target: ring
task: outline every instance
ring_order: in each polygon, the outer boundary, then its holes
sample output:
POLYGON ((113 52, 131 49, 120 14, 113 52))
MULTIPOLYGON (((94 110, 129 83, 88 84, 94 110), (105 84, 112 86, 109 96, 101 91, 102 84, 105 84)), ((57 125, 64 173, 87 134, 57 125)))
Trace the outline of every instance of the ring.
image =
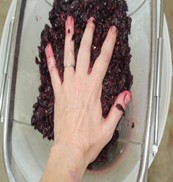
POLYGON ((66 68, 70 68, 71 67, 75 68, 75 65, 73 64, 67 64, 65 65, 64 66, 64 70, 66 68))

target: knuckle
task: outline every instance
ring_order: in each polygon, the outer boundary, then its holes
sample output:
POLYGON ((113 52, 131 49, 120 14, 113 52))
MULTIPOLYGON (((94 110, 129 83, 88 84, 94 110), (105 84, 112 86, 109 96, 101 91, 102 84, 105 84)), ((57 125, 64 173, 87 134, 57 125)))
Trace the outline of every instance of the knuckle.
POLYGON ((82 47, 88 50, 89 51, 91 46, 90 42, 88 40, 84 39, 83 39, 82 43, 82 47))
POLYGON ((109 124, 109 126, 108 125, 104 131, 104 134, 107 141, 108 143, 110 141, 113 135, 113 131, 114 131, 111 125, 110 124, 111 123, 106 123, 104 124, 109 124))
POLYGON ((95 26, 93 22, 88 22, 87 27, 88 29, 94 32, 95 26))
POLYGON ((95 89, 98 96, 99 95, 99 96, 101 95, 97 93, 99 92, 96 91, 101 90, 102 86, 102 82, 100 81, 101 79, 100 78, 101 76, 97 70, 94 75, 91 79, 91 80, 90 84, 91 88, 95 89))
POLYGON ((55 65, 49 65, 48 67, 50 75, 52 75, 56 68, 55 65))
POLYGON ((111 55, 110 54, 106 49, 102 48, 100 58, 101 56, 101 60, 105 61, 109 61, 111 59, 111 55))
POLYGON ((114 38, 115 39, 117 35, 117 33, 116 35, 117 29, 115 29, 115 32, 112 28, 110 30, 109 29, 108 38, 111 38, 109 39, 114 38))
POLYGON ((74 53, 72 49, 70 47, 67 55, 68 60, 71 59, 75 58, 74 57, 74 53))
POLYGON ((104 44, 106 50, 107 49, 109 48, 109 50, 113 49, 114 46, 116 41, 116 34, 112 33, 112 32, 111 30, 108 34, 104 44))

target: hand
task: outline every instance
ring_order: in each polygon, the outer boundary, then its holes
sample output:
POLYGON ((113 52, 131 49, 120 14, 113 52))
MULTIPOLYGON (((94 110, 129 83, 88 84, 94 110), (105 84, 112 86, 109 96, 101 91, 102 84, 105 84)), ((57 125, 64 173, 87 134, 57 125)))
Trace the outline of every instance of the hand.
MULTIPOLYGON (((124 113, 115 106, 119 103, 125 110, 131 99, 131 95, 129 91, 122 92, 117 98, 106 119, 102 117, 101 99, 102 87, 102 82, 104 78, 111 59, 117 36, 117 30, 115 26, 112 26, 109 30, 102 47, 101 52, 92 69, 91 73, 88 73, 88 70, 90 62, 90 52, 95 28, 94 19, 90 18, 88 21, 81 43, 77 58, 76 69, 73 67, 66 67, 64 71, 64 81, 61 83, 52 48, 50 44, 47 46, 46 51, 47 61, 53 87, 55 99, 54 116, 54 126, 55 146, 68 146, 67 150, 72 149, 70 152, 74 151, 78 157, 83 163, 85 169, 88 165, 88 164, 94 161, 103 148, 111 139, 118 122, 124 113)), ((64 66, 69 64, 74 65, 75 63, 74 48, 74 42, 72 39, 74 32, 74 20, 70 15, 66 22, 66 32, 64 58, 64 66)))

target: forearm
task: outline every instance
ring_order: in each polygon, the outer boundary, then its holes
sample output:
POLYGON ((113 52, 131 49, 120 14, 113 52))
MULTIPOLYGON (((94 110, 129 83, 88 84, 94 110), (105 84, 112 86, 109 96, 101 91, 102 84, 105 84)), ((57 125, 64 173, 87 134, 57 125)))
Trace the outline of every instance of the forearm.
POLYGON ((86 167, 84 159, 82 155, 82 154, 72 147, 67 145, 54 145, 51 150, 47 165, 44 174, 41 179, 41 182, 80 182, 85 172, 87 165, 86 167))

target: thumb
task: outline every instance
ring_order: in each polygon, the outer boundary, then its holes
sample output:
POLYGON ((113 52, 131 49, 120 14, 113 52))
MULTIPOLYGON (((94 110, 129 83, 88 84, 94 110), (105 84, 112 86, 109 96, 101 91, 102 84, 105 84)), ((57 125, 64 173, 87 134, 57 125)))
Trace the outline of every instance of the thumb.
POLYGON ((112 106, 108 115, 106 119, 106 123, 104 123, 108 126, 106 127, 110 127, 107 129, 113 129, 113 132, 116 127, 123 114, 124 114, 126 109, 132 98, 132 96, 130 92, 128 91, 124 91, 118 95, 113 106, 112 106))

